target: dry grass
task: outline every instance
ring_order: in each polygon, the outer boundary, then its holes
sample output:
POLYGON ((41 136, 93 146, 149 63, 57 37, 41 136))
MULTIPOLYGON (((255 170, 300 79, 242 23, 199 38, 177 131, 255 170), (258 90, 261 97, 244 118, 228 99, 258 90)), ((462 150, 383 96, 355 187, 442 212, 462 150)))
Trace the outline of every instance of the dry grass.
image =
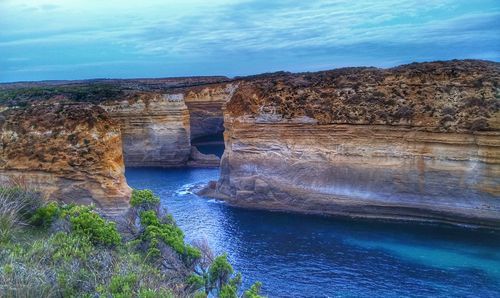
POLYGON ((26 189, 22 184, 16 182, 5 186, 0 186, 0 242, 4 242, 10 240, 15 233, 16 230, 27 224, 26 219, 37 209, 42 206, 43 202, 41 195, 35 191, 26 189))

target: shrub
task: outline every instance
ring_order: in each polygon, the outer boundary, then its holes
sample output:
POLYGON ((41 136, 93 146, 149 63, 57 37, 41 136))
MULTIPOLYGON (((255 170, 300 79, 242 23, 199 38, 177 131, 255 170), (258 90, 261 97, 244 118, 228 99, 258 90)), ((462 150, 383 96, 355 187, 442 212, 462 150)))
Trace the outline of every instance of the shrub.
POLYGON ((51 255, 52 259, 56 262, 60 260, 68 262, 75 259, 86 260, 94 248, 88 236, 62 232, 60 232, 55 234, 49 239, 49 243, 53 251, 51 255))
POLYGON ((253 284, 250 289, 245 291, 243 297, 244 298, 265 298, 260 293, 262 285, 262 283, 261 282, 257 282, 253 284))
POLYGON ((112 245, 116 245, 120 243, 121 237, 117 230, 114 222, 111 222, 104 219, 96 212, 92 210, 92 207, 86 206, 71 206, 62 211, 62 217, 67 217, 71 223, 72 231, 88 237, 95 244, 112 245))
POLYGON ((209 270, 210 278, 210 284, 215 285, 220 289, 222 289, 223 285, 227 284, 231 275, 233 274, 234 270, 233 268, 227 259, 227 254, 216 257, 209 270))
POLYGON ((151 190, 138 190, 134 189, 132 193, 132 196, 130 202, 133 207, 153 207, 159 204, 161 202, 160 201, 159 197, 155 196, 151 190))
POLYGON ((161 289, 156 291, 151 289, 141 289, 138 294, 138 297, 141 298, 174 298, 174 293, 173 295, 172 291, 165 289, 161 289))
MULTIPOLYGON (((238 290, 242 283, 242 276, 240 273, 234 274, 234 270, 232 266, 229 262, 226 253, 215 258, 207 268, 203 262, 199 262, 197 273, 192 275, 187 279, 187 283, 192 289, 201 291, 195 293, 195 297, 206 297, 210 294, 215 297, 215 292, 219 298, 234 298, 238 297, 238 290)), ((251 288, 245 291, 242 297, 245 298, 265 298, 260 293, 262 285, 260 282, 255 282, 251 287, 251 288)), ((211 252, 201 249, 202 252, 211 255, 211 252)), ((202 259, 206 257, 205 255, 202 259)))
POLYGON ((199 292, 195 292, 195 295, 194 293, 193 298, 207 298, 208 295, 205 292, 201 291, 197 291, 199 292))
MULTIPOLYGON (((17 212, 14 206, 8 206, 4 205, 0 209, 0 243, 8 241, 11 239, 15 229, 16 229, 20 226, 18 224, 19 220, 17 212)), ((0 203, 1 205, 1 198, 0 203)))
POLYGON ((56 295, 54 288, 49 284, 44 282, 45 272, 32 268, 27 268, 25 264, 16 262, 15 261, 4 266, 0 266, 0 297, 55 297, 56 295))
POLYGON ((109 289, 112 297, 133 297, 133 290, 138 278, 133 274, 128 274, 124 275, 113 276, 110 283, 109 289))
POLYGON ((88 268, 83 265, 94 251, 92 244, 87 240, 78 235, 61 232, 51 236, 24 243, 5 245, 0 256, 0 263, 12 264, 12 274, 7 275, 0 272, 0 284, 6 289, 10 290, 12 294, 6 294, 7 297, 59 297, 80 296, 88 290, 81 285, 83 280, 90 280, 88 268))
POLYGON ((160 241, 161 241, 170 247, 181 256, 186 263, 189 263, 197 259, 201 256, 201 252, 197 249, 184 243, 184 235, 181 229, 174 224, 170 223, 162 223, 158 218, 156 212, 152 210, 140 212, 140 222, 144 229, 142 237, 143 241, 149 242, 148 255, 155 257, 160 256, 161 252, 159 248, 160 241))
POLYGON ((198 275, 193 274, 189 276, 187 280, 187 284, 193 289, 197 290, 202 288, 205 287, 205 282, 204 278, 198 275))
MULTIPOLYGON (((0 188, 0 219, 4 218, 8 219, 9 234, 23 221, 30 222, 33 226, 52 227, 48 229, 24 229, 28 237, 22 237, 19 242, 7 241, 1 244, 0 255, 0 296, 15 297, 138 297, 142 298, 159 297, 167 298, 180 297, 205 297, 216 295, 223 297, 236 297, 241 284, 241 275, 234 272, 225 255, 214 258, 206 244, 199 249, 185 243, 183 231, 176 225, 172 215, 159 216, 157 210, 147 210, 141 206, 158 203, 158 199, 150 191, 142 192, 139 207, 142 232, 139 238, 121 246, 121 237, 116 229, 115 224, 104 219, 90 206, 60 206, 54 202, 42 205, 36 195, 21 188, 11 189, 0 188), (143 262, 148 255, 162 256, 159 262, 143 262), (53 233, 58 223, 62 223, 66 226, 63 232, 53 233), (147 247, 147 255, 142 248, 147 247)), ((250 289, 248 293, 258 292, 260 288, 250 289)), ((260 296, 248 296, 254 298, 260 296)))
POLYGON ((237 292, 237 288, 231 285, 227 284, 221 288, 221 289, 219 293, 219 298, 238 298, 237 292))
POLYGON ((47 227, 50 225, 59 214, 60 213, 60 209, 57 203, 55 202, 51 202, 40 208, 35 211, 31 218, 31 224, 38 226, 47 227))
POLYGON ((43 199, 40 193, 36 191, 26 188, 23 184, 23 182, 14 182, 12 186, 4 187, 0 187, 0 196, 4 199, 3 203, 11 204, 15 204, 18 209, 17 213, 24 219, 29 219, 34 212, 43 205, 43 199))

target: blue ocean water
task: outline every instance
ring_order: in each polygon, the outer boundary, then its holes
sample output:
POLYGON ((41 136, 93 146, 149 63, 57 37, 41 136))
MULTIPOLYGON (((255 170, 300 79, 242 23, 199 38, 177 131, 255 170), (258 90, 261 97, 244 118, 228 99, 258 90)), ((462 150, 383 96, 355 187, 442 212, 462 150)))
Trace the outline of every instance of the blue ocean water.
POLYGON ((201 198, 188 191, 193 185, 218 179, 219 169, 184 169, 126 168, 126 176, 129 184, 135 188, 149 188, 161 197, 162 203, 175 218, 178 224, 185 232, 188 242, 204 237, 218 254, 226 251, 235 269, 243 274, 245 287, 256 281, 264 282, 263 292, 271 297, 500 297, 500 236, 498 232, 477 230, 466 228, 396 223, 369 222, 272 212, 241 209, 211 199, 201 198))

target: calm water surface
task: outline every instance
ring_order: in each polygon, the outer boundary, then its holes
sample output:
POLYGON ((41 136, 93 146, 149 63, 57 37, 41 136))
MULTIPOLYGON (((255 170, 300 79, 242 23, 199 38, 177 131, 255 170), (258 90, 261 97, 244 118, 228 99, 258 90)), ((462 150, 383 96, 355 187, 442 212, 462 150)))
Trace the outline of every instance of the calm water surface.
POLYGON ((217 253, 227 252, 234 267, 243 274, 245 287, 257 280, 264 283, 263 291, 270 297, 500 297, 500 237, 498 233, 461 228, 387 223, 359 222, 311 216, 240 209, 212 200, 198 197, 189 192, 191 186, 218 178, 218 169, 183 169, 127 168, 126 174, 129 184, 135 188, 149 188, 161 197, 162 203, 174 216, 178 224, 185 232, 188 241, 205 237, 217 253))

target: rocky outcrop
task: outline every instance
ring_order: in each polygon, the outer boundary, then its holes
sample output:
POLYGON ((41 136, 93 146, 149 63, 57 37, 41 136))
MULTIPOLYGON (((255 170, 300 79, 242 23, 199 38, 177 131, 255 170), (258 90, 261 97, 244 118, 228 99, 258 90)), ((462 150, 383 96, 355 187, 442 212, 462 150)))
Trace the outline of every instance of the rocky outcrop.
POLYGON ((186 165, 191 152, 189 112, 185 104, 183 94, 168 94, 146 93, 144 94, 137 94, 133 97, 128 99, 108 101, 100 105, 111 114, 109 115, 120 123, 122 137, 124 158, 126 166, 150 166, 173 167, 186 165))
POLYGON ((500 67, 498 63, 479 61, 450 61, 407 65, 385 70, 373 68, 350 68, 314 73, 277 73, 231 80, 221 77, 82 82, 57 82, 0 86, 1 115, 0 183, 22 179, 40 188, 48 197, 69 202, 92 203, 112 214, 121 214, 127 208, 130 191, 123 175, 125 162, 129 166, 215 166, 220 163, 217 157, 204 155, 192 146, 192 140, 221 132, 223 122, 226 150, 221 161, 221 178, 204 193, 226 199, 240 206, 346 216, 460 223, 494 227, 500 227, 500 67))
POLYGON ((217 156, 213 154, 204 154, 198 151, 198 149, 194 146, 191 147, 191 152, 189 160, 187 165, 191 167, 219 167, 220 163, 220 158, 217 156))
POLYGON ((215 135, 223 132, 224 128, 222 108, 225 103, 231 98, 236 88, 236 84, 227 83, 229 84, 219 84, 190 88, 185 91, 185 101, 190 113, 191 140, 205 136, 215 135))
POLYGON ((108 215, 122 216, 128 209, 131 191, 125 180, 121 138, 119 126, 99 107, 86 104, 64 104, 48 102, 43 104, 25 108, 16 108, 4 110, 0 117, 0 183, 5 184, 14 181, 24 183, 41 191, 48 198, 69 203, 94 204, 108 215))
POLYGON ((500 64, 480 61, 452 61, 408 65, 386 70, 371 68, 354 68, 315 73, 293 74, 281 73, 244 79, 227 105, 225 112, 225 140, 226 150, 221 161, 221 177, 217 184, 215 195, 240 206, 357 217, 461 223, 500 228, 500 64))
POLYGON ((121 100, 111 100, 100 104, 120 125, 123 142, 123 151, 126 165, 134 167, 145 167, 149 166, 164 167, 177 167, 186 166, 201 167, 205 166, 212 167, 220 165, 218 156, 204 155, 191 146, 191 138, 192 129, 198 137, 223 132, 223 125, 222 106, 229 98, 234 89, 231 84, 227 85, 216 85, 200 88, 191 88, 179 93, 138 93, 121 100))

